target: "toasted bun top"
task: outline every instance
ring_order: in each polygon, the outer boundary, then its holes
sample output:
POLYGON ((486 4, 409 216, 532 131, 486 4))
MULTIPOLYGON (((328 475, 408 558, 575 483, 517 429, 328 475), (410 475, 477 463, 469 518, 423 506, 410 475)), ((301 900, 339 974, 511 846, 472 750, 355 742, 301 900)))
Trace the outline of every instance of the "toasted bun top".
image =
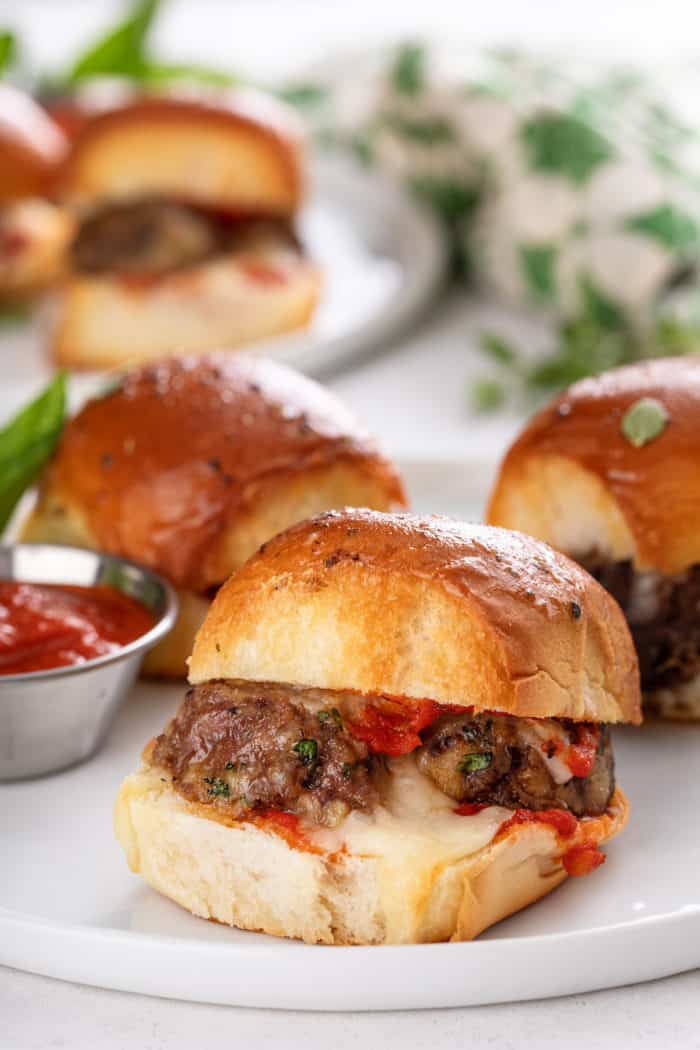
POLYGON ((280 515, 299 513, 262 535, 253 548, 279 528, 302 517, 305 500, 311 499, 321 471, 339 464, 349 465, 353 473, 374 483, 379 507, 402 506, 405 500, 399 476, 344 407, 319 385, 283 366, 261 358, 222 353, 203 356, 174 358, 129 372, 119 386, 106 396, 88 403, 66 427, 42 485, 42 498, 51 497, 57 512, 82 518, 94 545, 148 564, 182 586, 201 591, 226 579, 233 566, 226 550, 240 517, 283 481, 298 482, 291 494, 286 488, 280 515))
POLYGON ((253 90, 239 90, 212 101, 170 97, 140 97, 108 111, 94 113, 76 125, 72 150, 61 175, 63 191, 72 198, 87 201, 159 194, 235 212, 285 216, 292 214, 300 202, 303 186, 301 151, 302 131, 297 115, 283 103, 253 90))
POLYGON ((532 420, 507 454, 490 503, 488 518, 492 523, 530 531, 573 555, 582 555, 592 548, 616 558, 631 557, 638 567, 674 573, 700 560, 700 357, 691 355, 631 365, 576 383, 532 420), (658 400, 668 416, 664 431, 638 448, 622 432, 624 412, 643 397, 658 400))
POLYGON ((633 646, 622 612, 602 588, 582 569, 544 544, 514 532, 439 518, 347 510, 324 514, 294 526, 265 545, 221 588, 197 637, 190 665, 190 680, 195 683, 215 678, 242 678, 416 698, 534 717, 564 717, 594 721, 640 721, 639 675, 633 646))
POLYGON ((7 84, 0 84, 0 204, 25 197, 46 195, 51 189, 54 177, 67 149, 67 142, 61 130, 43 109, 29 96, 7 84))

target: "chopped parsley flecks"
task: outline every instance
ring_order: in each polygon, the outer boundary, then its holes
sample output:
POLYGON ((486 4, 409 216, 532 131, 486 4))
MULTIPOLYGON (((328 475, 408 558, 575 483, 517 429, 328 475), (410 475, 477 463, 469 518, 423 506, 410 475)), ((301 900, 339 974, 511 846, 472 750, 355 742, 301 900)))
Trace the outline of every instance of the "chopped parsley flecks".
POLYGON ((465 774, 469 774, 482 771, 486 769, 491 765, 493 758, 492 752, 473 752, 465 755, 458 766, 458 771, 465 774))
POLYGON ((298 756, 303 765, 310 766, 316 762, 318 755, 318 745, 316 740, 307 738, 301 738, 293 748, 294 751, 298 756))

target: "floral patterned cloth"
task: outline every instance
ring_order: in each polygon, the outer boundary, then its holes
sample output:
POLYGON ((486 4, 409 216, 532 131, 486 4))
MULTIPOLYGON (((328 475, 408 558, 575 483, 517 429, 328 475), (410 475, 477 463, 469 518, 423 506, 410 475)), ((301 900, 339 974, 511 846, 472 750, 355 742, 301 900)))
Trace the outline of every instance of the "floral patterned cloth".
MULTIPOLYGON (((508 305, 540 311, 559 325, 560 346, 554 357, 538 365, 534 382, 552 386, 633 357, 694 348, 696 327, 693 315, 700 244, 700 155, 696 130, 671 110, 663 85, 640 73, 538 59, 514 52, 436 53, 417 45, 404 45, 395 56, 378 56, 352 76, 341 62, 341 74, 305 88, 307 108, 320 135, 355 149, 368 162, 405 181, 444 218, 463 272, 508 305), (678 288, 689 302, 678 306, 678 288)), ((491 338, 491 353, 503 364, 516 353, 491 338)))

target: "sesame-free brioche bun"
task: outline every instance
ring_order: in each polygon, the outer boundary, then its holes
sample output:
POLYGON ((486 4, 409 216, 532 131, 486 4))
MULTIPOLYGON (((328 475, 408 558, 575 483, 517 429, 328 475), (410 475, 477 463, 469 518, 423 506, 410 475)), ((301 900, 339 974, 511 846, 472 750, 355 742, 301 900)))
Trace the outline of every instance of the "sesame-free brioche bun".
POLYGON ((67 149, 67 140, 60 129, 46 112, 29 96, 8 84, 0 83, 0 206, 23 198, 48 195, 51 191, 58 168, 64 159, 67 149))
POLYGON ((245 929, 326 944, 380 944, 470 940, 491 925, 549 893, 568 876, 561 857, 571 848, 601 845, 620 832, 627 818, 628 803, 618 788, 603 816, 580 819, 574 836, 562 839, 549 824, 535 822, 515 825, 500 833, 498 828, 510 813, 494 806, 471 818, 427 809, 417 823, 390 818, 374 826, 370 836, 344 831, 345 847, 335 852, 314 843, 312 831, 306 849, 288 840, 273 823, 224 820, 211 807, 186 801, 175 791, 166 773, 149 763, 147 747, 144 769, 123 781, 115 806, 115 830, 131 868, 157 890, 197 916, 245 929))
POLYGON ((233 349, 305 327, 313 316, 322 282, 318 268, 313 262, 284 243, 269 244, 261 251, 221 255, 194 266, 140 279, 116 274, 73 274, 64 287, 52 339, 52 353, 57 366, 75 369, 106 369, 132 365, 178 353, 203 353, 225 346, 233 349))
POLYGON ((199 357, 177 357, 128 373, 110 393, 89 402, 66 426, 53 458, 40 480, 37 505, 21 531, 25 540, 67 543, 106 551, 136 560, 165 575, 180 590, 182 614, 174 633, 152 652, 146 667, 153 672, 183 676, 194 635, 208 607, 211 593, 268 538, 294 522, 324 509, 353 504, 389 509, 405 505, 404 489, 396 472, 345 408, 319 385, 288 368, 264 359, 222 352, 199 357))
POLYGON ((300 203, 304 185, 301 151, 302 132, 298 118, 291 108, 269 96, 250 90, 238 90, 208 101, 173 97, 141 97, 108 111, 95 113, 77 129, 71 151, 61 174, 61 189, 71 199, 88 202, 139 196, 160 195, 242 214, 291 215, 300 203))
POLYGON ((446 519, 348 509, 324 514, 298 524, 265 545, 220 590, 196 639, 188 674, 192 683, 229 678, 277 682, 411 698, 427 698, 444 703, 533 717, 550 717, 599 722, 640 722, 639 672, 626 620, 614 600, 580 567, 542 543, 518 533, 446 519))
POLYGON ((700 560, 700 356, 688 355, 626 366, 574 384, 530 422, 505 457, 486 514, 490 523, 529 532, 576 558, 594 551, 614 561, 630 559, 636 569, 674 575, 700 560), (651 398, 661 403, 668 419, 662 432, 638 448, 623 434, 622 421, 626 411, 641 398, 651 398))

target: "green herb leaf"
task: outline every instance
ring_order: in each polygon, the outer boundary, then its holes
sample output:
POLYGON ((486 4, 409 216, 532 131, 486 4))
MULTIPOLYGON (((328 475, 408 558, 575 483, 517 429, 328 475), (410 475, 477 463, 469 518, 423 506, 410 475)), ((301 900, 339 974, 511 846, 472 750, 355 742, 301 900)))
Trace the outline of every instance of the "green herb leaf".
POLYGON ((208 795, 212 797, 230 797, 230 788, 228 783, 223 778, 217 777, 203 777, 205 783, 209 784, 208 795))
POLYGON ((341 769, 344 779, 350 779, 353 771, 357 763, 343 762, 341 769))
POLYGON ((330 722, 334 723, 339 728, 343 727, 342 717, 337 707, 326 710, 322 710, 318 712, 318 718, 320 723, 323 724, 330 722))
POLYGON ((473 408, 477 411, 482 412, 492 411, 500 407, 505 402, 505 390, 502 384, 494 379, 482 379, 474 382, 471 389, 471 399, 473 408))
POLYGON ((78 58, 68 72, 66 78, 69 83, 74 84, 94 76, 105 75, 119 75, 140 78, 146 65, 146 51, 148 35, 153 25, 160 5, 159 0, 137 0, 126 19, 109 31, 91 46, 82 56, 78 58))
POLYGON ((299 82, 287 86, 278 91, 278 95, 281 99, 294 106, 304 109, 312 108, 325 102, 328 97, 328 89, 322 85, 310 82, 299 82))
POLYGON ((510 365, 515 363, 518 357, 517 352, 513 346, 500 336, 494 333, 483 332, 480 336, 480 346, 483 351, 499 363, 505 365, 510 365))
POLYGON ((43 465, 51 455, 58 441, 65 417, 66 385, 65 373, 60 372, 42 394, 18 413, 0 432, 0 530, 4 529, 17 503, 25 491, 34 481, 43 465))
POLYGON ((397 92, 408 95, 416 95, 421 89, 425 81, 425 66, 426 52, 424 46, 413 43, 405 43, 399 50, 391 74, 391 83, 397 92))
POLYGON ((443 144, 453 142, 455 138, 454 131, 450 123, 445 118, 439 117, 416 119, 412 119, 394 114, 385 117, 383 121, 384 125, 391 128, 398 134, 410 141, 425 145, 443 144))
POLYGON ((144 82, 156 85, 185 80, 193 81, 219 87, 230 87, 240 82, 240 78, 233 73, 200 65, 195 63, 182 63, 178 64, 158 63, 148 59, 144 59, 139 70, 129 75, 144 82))
POLYGON ((449 177, 420 176, 412 179, 410 184, 415 193, 431 206, 446 223, 453 224, 459 219, 474 212, 479 198, 478 190, 472 185, 466 184, 449 177))
POLYGON ((478 752, 466 754, 458 766, 458 771, 465 774, 477 772, 487 769, 491 765, 493 758, 492 752, 478 752))
POLYGON ((623 434, 631 444, 638 448, 643 446, 660 435, 664 430, 669 420, 669 415, 663 404, 655 398, 641 398, 629 407, 622 418, 621 429, 623 434))
POLYGON ((318 745, 315 739, 302 738, 292 749, 298 756, 303 765, 308 766, 312 765, 316 762, 318 753, 318 745))
POLYGON ((670 250, 681 251, 697 244, 700 237, 700 228, 693 217, 670 204, 664 204, 653 210, 628 218, 625 224, 626 229, 648 234, 670 250))
POLYGON ((26 303, 4 303, 0 305, 0 326, 11 326, 21 324, 27 321, 31 315, 31 309, 26 303))
POLYGON ((525 122, 521 130, 521 136, 531 164, 536 169, 560 174, 566 176, 576 183, 583 183, 599 165, 611 158, 613 151, 608 141, 593 128, 575 117, 563 113, 541 112, 525 122))
POLYGON ((531 296, 541 303, 552 299, 555 292, 554 266, 555 262, 555 248, 550 245, 520 245, 519 250, 520 264, 531 296))
POLYGON ((17 58, 18 48, 17 36, 11 30, 0 30, 0 75, 3 75, 15 62, 17 58))
POLYGON ((618 330, 624 326, 624 320, 618 307, 596 287, 588 276, 584 275, 578 280, 586 319, 599 326, 611 330, 618 330))

